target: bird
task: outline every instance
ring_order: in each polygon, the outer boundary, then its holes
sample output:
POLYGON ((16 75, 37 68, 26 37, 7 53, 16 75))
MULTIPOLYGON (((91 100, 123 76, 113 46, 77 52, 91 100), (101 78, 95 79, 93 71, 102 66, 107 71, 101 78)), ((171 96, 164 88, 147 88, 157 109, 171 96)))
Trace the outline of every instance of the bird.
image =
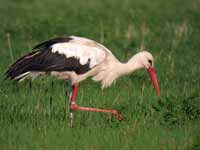
POLYGON ((65 81, 69 81, 70 85, 69 108, 70 127, 74 127, 74 111, 78 110, 82 111, 97 112, 109 113, 116 117, 118 120, 122 120, 123 118, 122 114, 118 110, 110 109, 103 109, 79 106, 76 102, 76 98, 80 82, 90 77, 97 82, 101 82, 102 89, 108 87, 120 77, 127 74, 131 73, 139 69, 143 68, 147 70, 156 92, 159 97, 160 95, 160 90, 155 69, 154 68, 154 59, 151 53, 147 51, 140 51, 135 54, 125 63, 118 60, 107 47, 95 41, 88 38, 76 36, 64 36, 60 37, 54 38, 40 43, 33 48, 32 52, 26 54, 14 62, 8 69, 5 73, 6 79, 14 80, 20 82, 27 78, 35 79, 36 77, 43 76, 52 76, 65 81))

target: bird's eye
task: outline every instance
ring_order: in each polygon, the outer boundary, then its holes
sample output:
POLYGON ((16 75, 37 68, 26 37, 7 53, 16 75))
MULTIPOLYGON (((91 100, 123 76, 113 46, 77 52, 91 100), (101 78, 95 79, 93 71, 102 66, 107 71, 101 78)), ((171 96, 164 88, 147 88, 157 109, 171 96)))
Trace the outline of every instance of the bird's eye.
POLYGON ((148 61, 152 67, 152 60, 149 59, 148 61))

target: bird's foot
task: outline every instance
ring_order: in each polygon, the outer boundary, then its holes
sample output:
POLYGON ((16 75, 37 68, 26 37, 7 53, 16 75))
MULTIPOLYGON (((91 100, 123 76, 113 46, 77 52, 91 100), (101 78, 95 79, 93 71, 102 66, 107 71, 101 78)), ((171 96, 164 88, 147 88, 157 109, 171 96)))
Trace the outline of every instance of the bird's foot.
POLYGON ((115 110, 114 113, 111 114, 116 117, 119 121, 121 121, 125 118, 123 116, 119 111, 115 110))

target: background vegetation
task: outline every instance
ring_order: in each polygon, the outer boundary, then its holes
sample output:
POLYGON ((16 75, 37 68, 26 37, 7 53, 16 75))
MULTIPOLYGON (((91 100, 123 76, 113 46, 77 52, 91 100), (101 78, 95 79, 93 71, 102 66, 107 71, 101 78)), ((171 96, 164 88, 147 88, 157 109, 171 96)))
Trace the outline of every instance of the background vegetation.
POLYGON ((0 0, 0 122, 0 150, 25 150, 30 149, 45 150, 61 150, 65 149, 76 150, 84 149, 88 150, 121 149, 119 150, 158 149, 165 150, 188 149, 195 150, 200 149, 200 60, 200 0, 172 0, 164 1, 156 0, 152 1, 146 0, 79 0, 66 0, 62 1, 48 0, 34 0, 30 1, 22 0, 0 0), (157 98, 146 72, 141 70, 120 79, 111 88, 101 91, 100 85, 89 80, 81 83, 77 102, 81 105, 105 108, 114 108, 119 110, 125 115, 125 120, 120 122, 108 115, 104 114, 81 112, 76 112, 75 128, 71 129, 68 124, 68 110, 66 106, 66 91, 68 96, 69 88, 67 83, 53 78, 41 78, 32 82, 28 81, 19 84, 11 81, 4 81, 3 74, 11 63, 24 54, 31 51, 32 47, 39 42, 55 37, 65 35, 74 35, 88 37, 104 44, 121 60, 125 61, 139 50, 145 49, 151 52, 155 58, 155 63, 161 88, 161 98, 157 98))

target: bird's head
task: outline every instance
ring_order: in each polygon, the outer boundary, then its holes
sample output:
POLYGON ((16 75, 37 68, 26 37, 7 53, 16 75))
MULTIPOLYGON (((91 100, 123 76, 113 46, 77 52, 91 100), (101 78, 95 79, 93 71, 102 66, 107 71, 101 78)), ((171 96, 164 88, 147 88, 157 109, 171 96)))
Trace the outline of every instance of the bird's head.
POLYGON ((154 65, 154 59, 151 53, 150 53, 146 51, 142 51, 142 52, 137 53, 135 56, 138 61, 138 63, 142 66, 140 67, 148 69, 149 67, 153 67, 154 65))
POLYGON ((133 62, 136 63, 138 68, 145 68, 147 71, 150 77, 154 87, 158 96, 160 96, 160 90, 159 85, 157 79, 156 72, 154 68, 154 60, 152 54, 146 51, 141 51, 143 52, 140 52, 133 56, 131 61, 135 61, 133 62))

